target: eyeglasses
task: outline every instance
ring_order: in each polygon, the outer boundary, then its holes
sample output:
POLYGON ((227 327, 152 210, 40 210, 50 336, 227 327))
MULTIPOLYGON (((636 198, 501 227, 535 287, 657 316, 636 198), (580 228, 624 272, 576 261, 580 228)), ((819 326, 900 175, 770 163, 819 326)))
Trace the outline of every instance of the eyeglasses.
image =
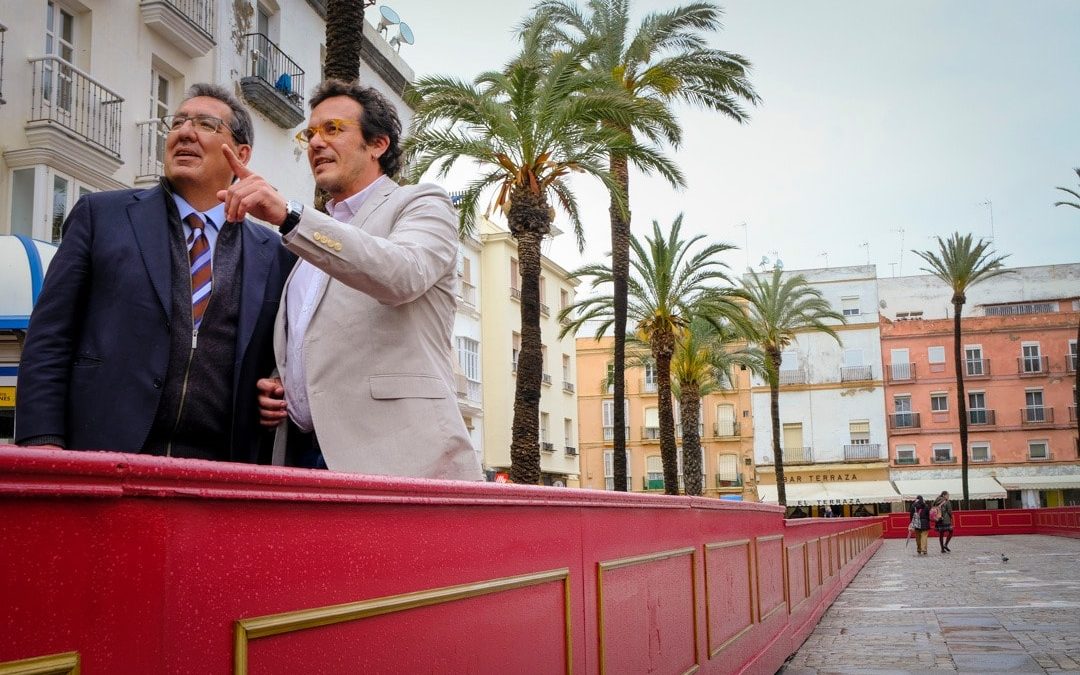
POLYGON ((175 115, 168 115, 161 117, 159 121, 166 131, 171 132, 180 130, 186 122, 191 121, 196 131, 209 134, 218 133, 223 128, 231 133, 231 130, 225 122, 219 118, 206 115, 197 115, 191 116, 180 114, 175 115))
POLYGON ((300 130, 295 137, 301 147, 307 147, 313 137, 318 133, 324 140, 328 140, 337 136, 350 126, 356 127, 360 126, 359 122, 341 119, 330 119, 318 126, 313 126, 300 130))

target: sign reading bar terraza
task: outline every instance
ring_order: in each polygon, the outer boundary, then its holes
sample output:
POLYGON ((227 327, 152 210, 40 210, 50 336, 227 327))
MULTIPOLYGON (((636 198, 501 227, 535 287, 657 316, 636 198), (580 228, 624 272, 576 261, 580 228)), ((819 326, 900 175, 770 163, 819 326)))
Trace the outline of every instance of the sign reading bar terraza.
POLYGON ((788 474, 785 475, 785 483, 833 482, 848 481, 853 481, 858 480, 857 475, 853 473, 833 473, 828 474, 798 474, 794 475, 788 474))

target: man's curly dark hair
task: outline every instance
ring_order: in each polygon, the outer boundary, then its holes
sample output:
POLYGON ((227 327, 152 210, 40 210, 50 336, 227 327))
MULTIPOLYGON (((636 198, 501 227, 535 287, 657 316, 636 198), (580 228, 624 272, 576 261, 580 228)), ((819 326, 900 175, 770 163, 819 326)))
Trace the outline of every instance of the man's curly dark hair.
POLYGON ((343 96, 351 98, 361 105, 362 110, 359 121, 363 139, 367 142, 380 137, 386 137, 389 141, 387 149, 379 158, 379 164, 384 174, 391 178, 395 178, 400 170, 401 160, 400 138, 402 126, 395 107, 383 94, 373 88, 334 79, 328 79, 317 85, 310 99, 310 106, 312 110, 328 98, 343 96))

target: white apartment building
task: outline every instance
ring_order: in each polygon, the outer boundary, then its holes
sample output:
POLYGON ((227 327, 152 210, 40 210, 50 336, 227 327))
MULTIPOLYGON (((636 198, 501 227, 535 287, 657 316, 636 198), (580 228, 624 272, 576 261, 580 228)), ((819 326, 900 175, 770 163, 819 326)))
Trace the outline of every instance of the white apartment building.
MULTIPOLYGON (((481 248, 482 353, 484 417, 484 467, 492 475, 509 469, 517 356, 520 346, 520 275, 517 258, 517 242, 507 231, 484 217, 478 220, 481 248)), ((540 284, 543 379, 539 410, 542 481, 548 485, 578 486, 580 482, 577 397, 576 392, 576 348, 574 335, 559 339, 558 311, 574 302, 577 280, 568 278, 567 271, 542 255, 540 284)))
MULTIPOLYGON (((847 321, 846 326, 833 323, 840 342, 821 332, 801 332, 784 353, 780 373, 779 409, 788 505, 801 508, 808 514, 829 505, 848 514, 877 511, 880 505, 900 500, 889 483, 886 427, 878 318, 877 272, 873 265, 790 271, 784 275, 802 274, 847 321)), ((765 379, 754 377, 752 393, 755 462, 759 475, 759 495, 763 501, 776 501, 769 388, 765 379)))

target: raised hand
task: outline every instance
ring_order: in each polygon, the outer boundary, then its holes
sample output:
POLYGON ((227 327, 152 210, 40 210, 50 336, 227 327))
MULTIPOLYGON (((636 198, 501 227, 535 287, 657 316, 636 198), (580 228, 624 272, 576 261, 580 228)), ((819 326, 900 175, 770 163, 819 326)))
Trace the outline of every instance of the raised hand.
POLYGON ((271 428, 277 426, 286 419, 288 415, 284 398, 284 390, 280 378, 262 378, 257 381, 258 401, 260 412, 260 425, 271 428))
POLYGON ((222 151, 238 180, 228 187, 218 192, 216 197, 226 205, 226 220, 230 222, 238 222, 249 215, 276 226, 283 222, 287 213, 287 200, 261 176, 255 173, 244 165, 228 145, 222 145, 222 151))

